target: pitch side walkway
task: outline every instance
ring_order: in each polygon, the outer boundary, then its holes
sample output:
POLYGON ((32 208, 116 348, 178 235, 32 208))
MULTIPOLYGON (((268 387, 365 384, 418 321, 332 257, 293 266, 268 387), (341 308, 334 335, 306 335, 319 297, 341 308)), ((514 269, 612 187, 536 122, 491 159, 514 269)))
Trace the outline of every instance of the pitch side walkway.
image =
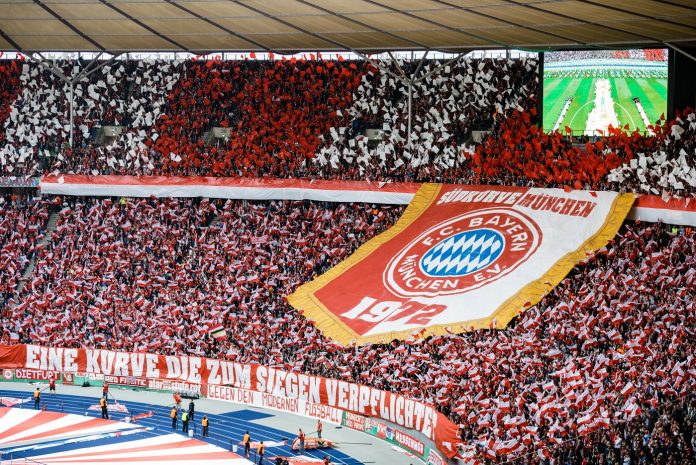
MULTIPOLYGON (((289 445, 302 428, 308 436, 315 436, 316 420, 260 408, 206 399, 199 399, 195 401, 195 438, 204 440, 230 451, 236 444, 238 454, 243 455, 242 447, 238 445, 245 432, 249 431, 253 442, 263 440, 267 444, 265 457, 286 456, 298 456, 297 451, 292 451, 289 445), (208 438, 201 438, 200 419, 206 414, 210 421, 210 433, 208 438), (282 445, 286 439, 288 445, 282 445)), ((328 455, 333 463, 345 465, 376 464, 405 465, 422 463, 419 459, 379 439, 357 431, 324 422, 323 438, 339 443, 335 448, 305 451, 305 456, 316 460, 328 455)), ((33 408, 33 402, 30 398, 36 386, 42 387, 42 405, 46 405, 47 410, 100 417, 100 411, 87 411, 89 406, 97 404, 102 392, 100 387, 57 386, 57 395, 51 396, 47 389, 47 384, 8 383, 2 382, 0 386, 0 397, 13 397, 30 399, 21 408, 33 408)), ((171 434, 172 430, 169 414, 174 401, 171 394, 116 388, 112 386, 110 390, 110 405, 115 400, 128 408, 129 414, 112 412, 111 419, 122 420, 128 415, 135 415, 152 411, 154 416, 137 420, 138 425, 154 428, 150 434, 171 434)), ((182 407, 187 409, 189 400, 183 398, 182 407)), ((177 432, 181 435, 181 420, 177 432)), ((256 458, 253 454, 251 460, 256 458)))

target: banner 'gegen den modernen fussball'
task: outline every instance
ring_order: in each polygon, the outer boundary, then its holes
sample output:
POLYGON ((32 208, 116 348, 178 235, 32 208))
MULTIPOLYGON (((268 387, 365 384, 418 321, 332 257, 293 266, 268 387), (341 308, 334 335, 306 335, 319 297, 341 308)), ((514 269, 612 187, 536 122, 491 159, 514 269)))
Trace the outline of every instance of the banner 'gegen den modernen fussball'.
POLYGON ((321 405, 368 417, 377 417, 405 428, 419 431, 434 442, 439 451, 451 459, 456 453, 460 440, 458 427, 432 406, 397 394, 343 381, 281 370, 256 364, 244 364, 199 357, 177 356, 84 349, 50 348, 22 344, 10 346, 0 344, 0 369, 32 369, 58 372, 131 377, 185 382, 200 385, 202 394, 209 398, 234 401, 227 393, 237 390, 243 390, 253 398, 259 393, 283 399, 297 399, 310 404, 321 405))
POLYGON ((569 271, 592 251, 605 246, 615 235, 631 208, 633 195, 613 192, 569 191, 559 189, 423 184, 397 224, 361 247, 350 257, 315 280, 302 286, 289 297, 289 302, 312 320, 328 336, 342 344, 386 342, 409 337, 415 333, 440 334, 490 327, 504 328, 514 316, 537 302, 566 276, 569 271))

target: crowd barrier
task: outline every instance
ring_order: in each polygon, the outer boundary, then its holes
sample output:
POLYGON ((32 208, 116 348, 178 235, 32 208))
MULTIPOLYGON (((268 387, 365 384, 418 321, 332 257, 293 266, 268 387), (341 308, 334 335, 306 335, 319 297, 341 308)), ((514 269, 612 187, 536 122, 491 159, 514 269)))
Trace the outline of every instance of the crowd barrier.
POLYGON ((457 454, 460 439, 458 427, 432 406, 397 394, 343 381, 296 373, 256 364, 247 364, 197 357, 118 352, 101 350, 52 348, 22 344, 12 346, 0 345, 0 365, 4 381, 26 382, 47 381, 52 378, 63 384, 82 385, 87 382, 91 385, 99 385, 106 381, 113 385, 166 392, 189 391, 210 399, 270 409, 312 418, 362 431, 399 446, 430 464, 442 464, 457 454))

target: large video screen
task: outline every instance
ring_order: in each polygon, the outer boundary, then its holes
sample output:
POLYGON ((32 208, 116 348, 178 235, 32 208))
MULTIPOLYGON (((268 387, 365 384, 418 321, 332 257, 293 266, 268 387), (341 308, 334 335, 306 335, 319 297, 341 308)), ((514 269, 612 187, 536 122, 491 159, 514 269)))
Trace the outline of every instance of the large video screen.
POLYGON ((606 134, 609 127, 624 129, 630 131, 638 130, 650 134, 648 127, 652 125, 667 111, 667 94, 668 54, 666 49, 639 49, 635 50, 596 51, 572 51, 550 52, 544 54, 543 98, 543 126, 546 131, 558 130, 564 133, 571 131, 575 135, 593 135, 606 134))

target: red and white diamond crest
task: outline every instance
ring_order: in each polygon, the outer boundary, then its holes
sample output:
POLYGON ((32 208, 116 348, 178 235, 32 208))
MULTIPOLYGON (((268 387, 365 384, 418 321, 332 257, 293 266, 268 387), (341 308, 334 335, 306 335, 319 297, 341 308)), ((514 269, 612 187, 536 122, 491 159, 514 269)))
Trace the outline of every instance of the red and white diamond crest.
POLYGON ((431 297, 464 293, 491 283, 511 272, 528 259, 537 250, 543 234, 537 224, 528 216, 510 208, 490 208, 470 212, 447 220, 428 229, 403 248, 389 263, 383 275, 384 284, 397 295, 406 297, 421 296, 431 297))

